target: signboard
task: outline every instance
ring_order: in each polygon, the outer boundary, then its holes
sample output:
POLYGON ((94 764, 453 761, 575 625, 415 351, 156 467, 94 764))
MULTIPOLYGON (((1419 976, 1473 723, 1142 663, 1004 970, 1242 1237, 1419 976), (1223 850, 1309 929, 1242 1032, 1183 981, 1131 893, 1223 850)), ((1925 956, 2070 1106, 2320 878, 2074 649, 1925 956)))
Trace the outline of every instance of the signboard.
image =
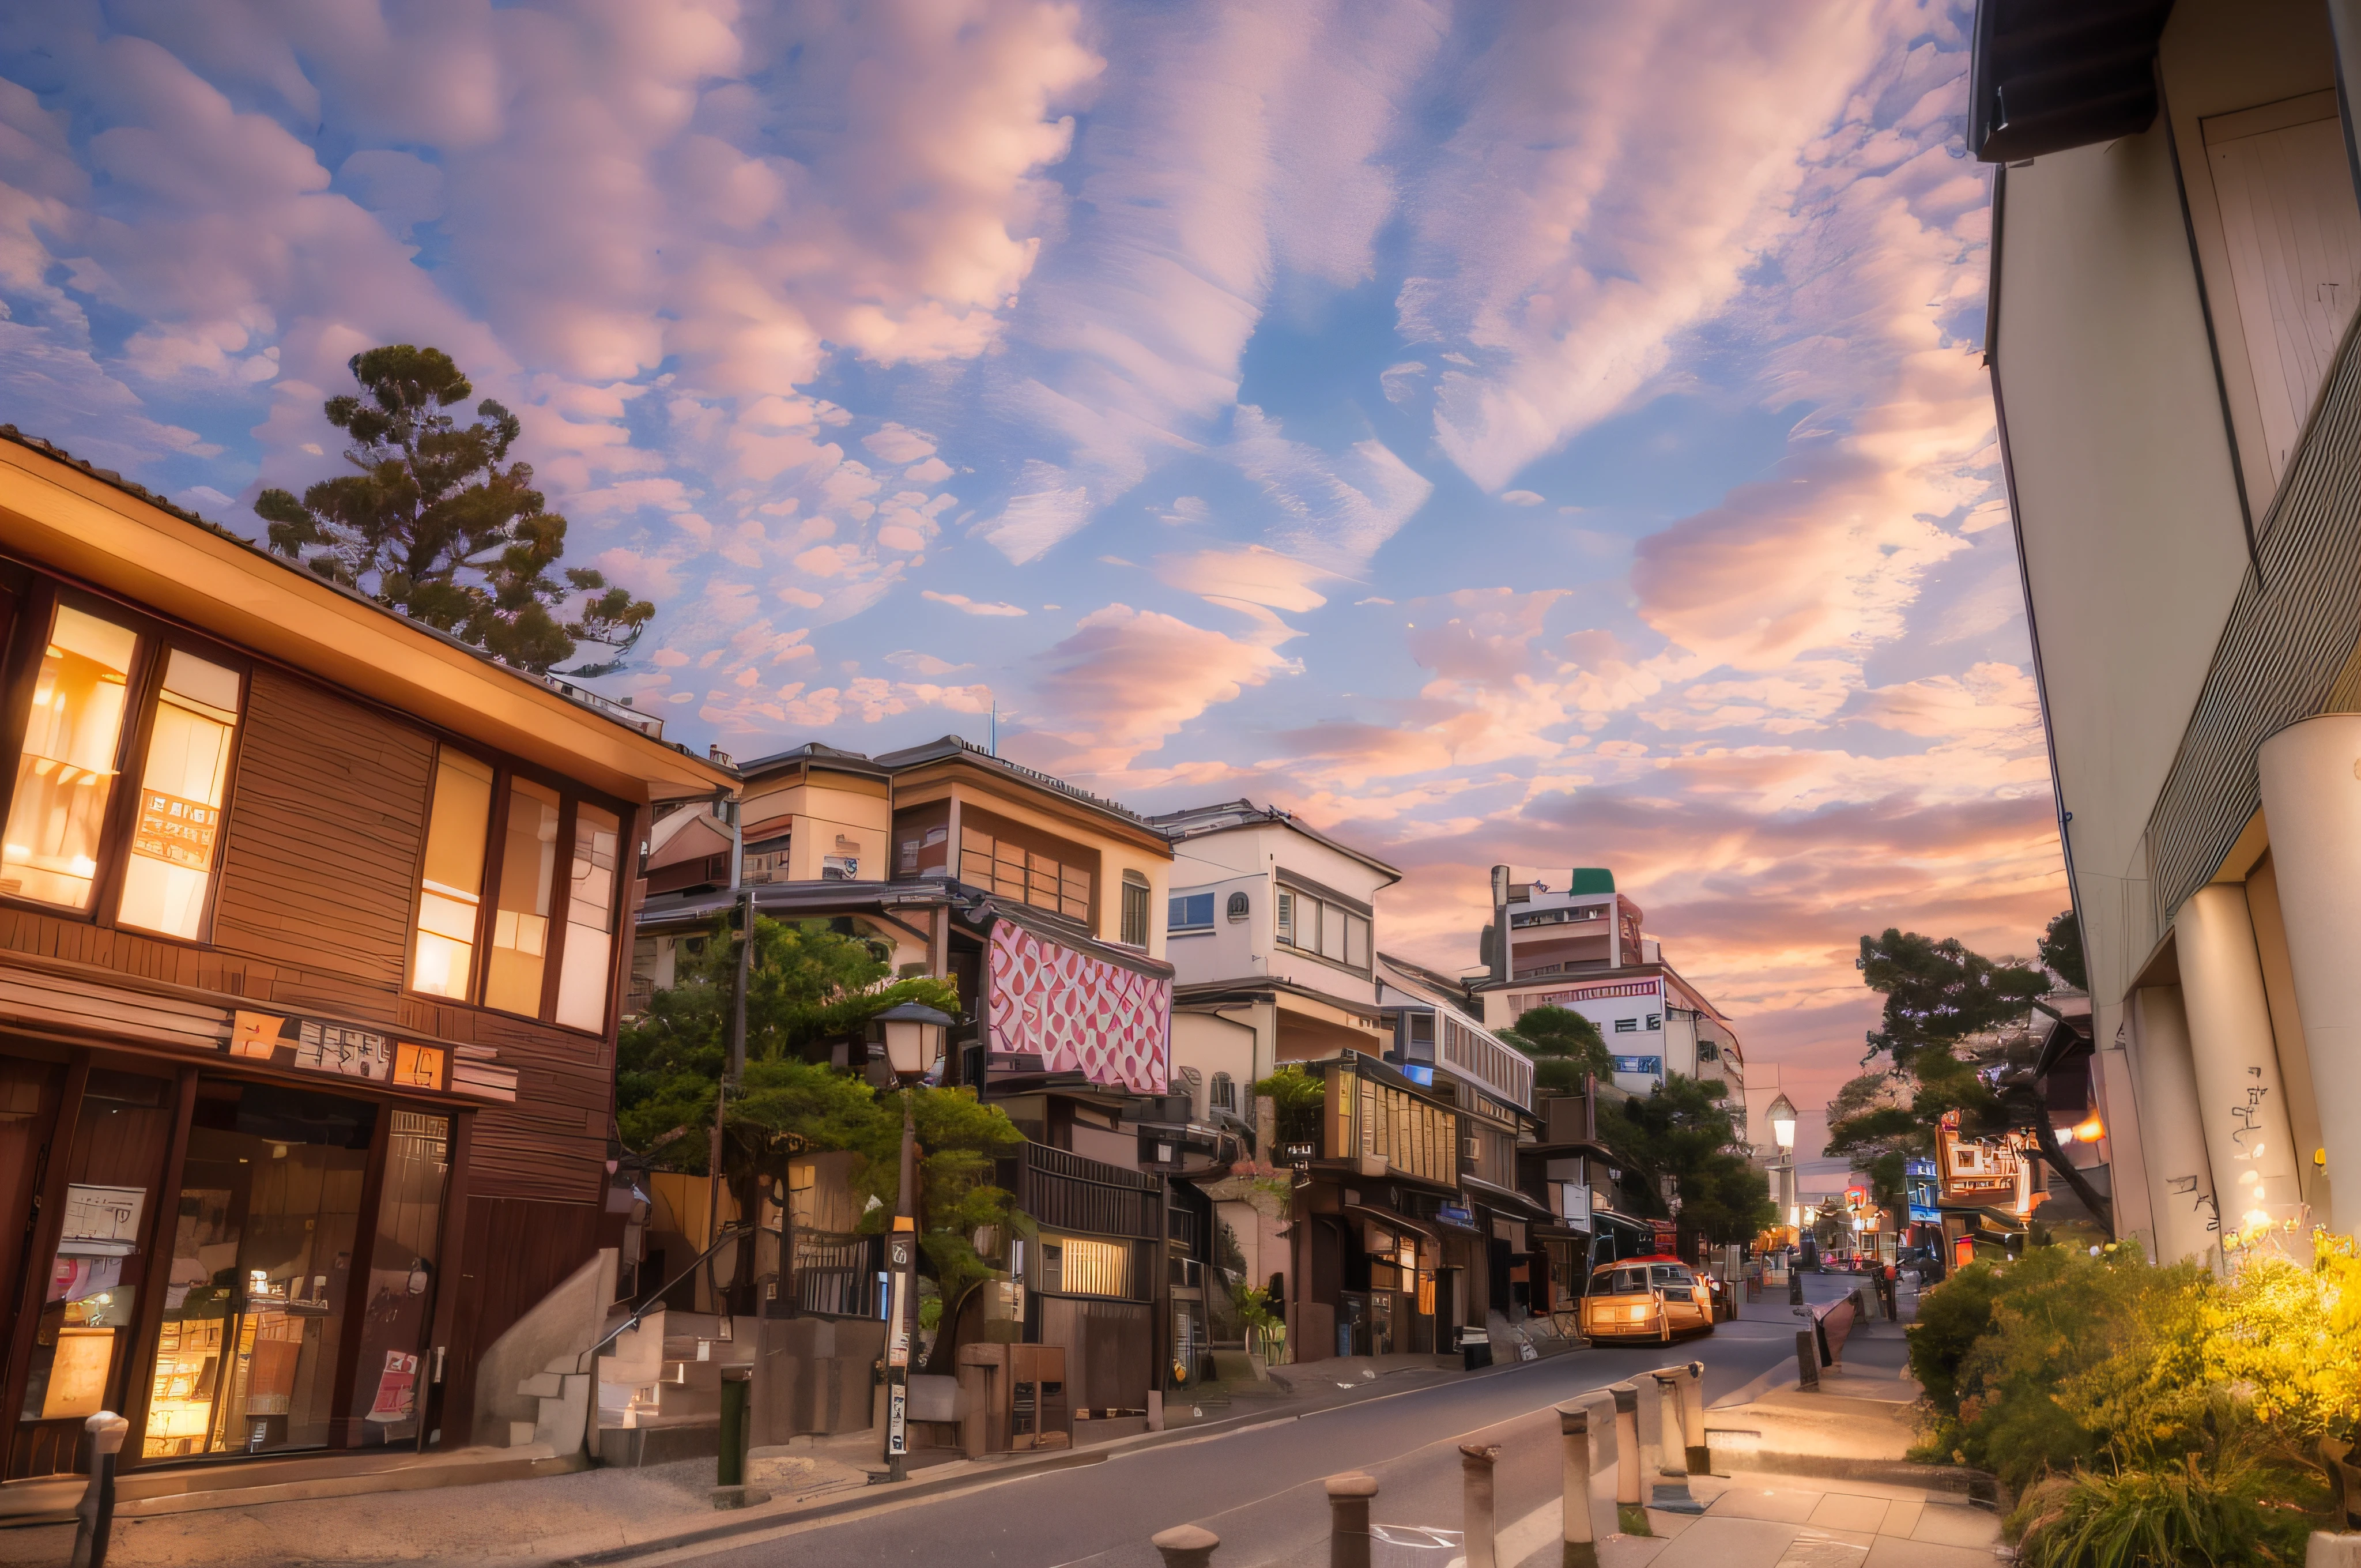
POLYGON ((1446 1204, 1439 1207, 1436 1216, 1444 1222, 1462 1226, 1472 1226, 1472 1212, 1465 1206, 1446 1204))
POLYGON ((888 1365, 906 1369, 910 1360, 908 1317, 904 1298, 912 1274, 914 1242, 907 1232, 889 1237, 888 1259, 891 1282, 889 1295, 888 1365))
POLYGON ((1663 1059, 1661 1056, 1619 1056, 1611 1058, 1613 1069, 1616 1073, 1662 1077, 1663 1073, 1663 1059))
POLYGON ((1558 1211, 1560 1216, 1570 1227, 1587 1229, 1592 1220, 1593 1207, 1590 1188, 1584 1183, 1567 1181, 1556 1183, 1560 1197, 1558 1211))
POLYGON ((886 1452, 889 1456, 902 1456, 907 1453, 907 1387, 905 1376, 891 1382, 888 1388, 888 1432, 886 1452))
POLYGON ((442 1048, 401 1041, 365 1028, 323 1021, 239 1010, 235 1014, 227 1052, 233 1056, 280 1067, 376 1081, 396 1087, 438 1091, 446 1086, 446 1054, 442 1048))
POLYGON ((119 1258, 136 1253, 138 1231, 146 1197, 145 1189, 75 1183, 68 1186, 60 1239, 57 1250, 60 1255, 119 1258))
POLYGON ((1655 1248, 1659 1254, 1676 1255, 1677 1239, 1677 1230, 1673 1223, 1664 1220, 1651 1221, 1655 1248))

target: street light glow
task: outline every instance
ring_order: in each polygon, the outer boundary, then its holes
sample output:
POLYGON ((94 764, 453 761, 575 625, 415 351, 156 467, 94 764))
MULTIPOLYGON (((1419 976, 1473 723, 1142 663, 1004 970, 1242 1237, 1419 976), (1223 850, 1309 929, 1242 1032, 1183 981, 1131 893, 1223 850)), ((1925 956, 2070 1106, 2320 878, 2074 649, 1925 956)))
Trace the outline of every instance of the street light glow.
POLYGON ((1768 1109, 1775 1143, 1784 1154, 1792 1153, 1795 1144, 1797 1113, 1791 1101, 1783 1092, 1776 1097, 1768 1109))

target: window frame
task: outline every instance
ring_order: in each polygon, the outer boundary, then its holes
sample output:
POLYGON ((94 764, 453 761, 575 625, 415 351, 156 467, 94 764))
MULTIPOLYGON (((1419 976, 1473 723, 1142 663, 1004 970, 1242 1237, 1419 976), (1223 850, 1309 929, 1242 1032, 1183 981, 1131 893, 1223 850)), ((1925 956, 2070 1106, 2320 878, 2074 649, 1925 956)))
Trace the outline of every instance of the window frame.
POLYGON ((0 700, 0 825, 5 825, 15 803, 15 788, 43 652, 60 607, 72 608, 128 629, 136 641, 126 676, 126 720, 115 743, 115 789, 104 815, 90 900, 81 908, 0 891, 0 906, 183 947, 211 947, 227 846, 227 825, 236 814, 236 790, 251 715, 254 656, 190 628, 165 620, 134 604, 41 572, 7 570, 12 564, 0 562, 0 592, 13 599, 12 620, 0 649, 6 668, 0 700), (239 685, 239 707, 225 768, 222 819, 196 936, 184 937, 122 921, 121 902, 137 815, 135 762, 143 772, 170 652, 177 649, 236 673, 239 685))
MULTIPOLYGON (((636 818, 636 808, 505 754, 434 731, 436 767, 445 749, 456 751, 492 770, 492 800, 485 834, 483 890, 479 897, 467 994, 458 998, 416 990, 410 981, 422 903, 427 834, 423 833, 411 877, 411 905, 401 993, 435 1005, 460 1005, 499 1016, 523 1019, 577 1036, 602 1039, 616 1023, 615 967, 619 955, 629 953, 625 927, 630 916, 629 857, 622 843, 636 818), (492 926, 498 909, 513 782, 519 778, 550 791, 559 796, 559 824, 548 919, 550 959, 544 965, 538 1012, 525 1014, 484 1001, 489 959, 492 926), (555 1015, 564 968, 563 945, 573 896, 571 871, 581 808, 586 804, 615 816, 618 825, 616 929, 610 937, 603 1023, 595 1030, 559 1022, 555 1015)), ((431 766, 427 811, 432 812, 431 766)))
POLYGON ((1330 895, 1311 890, 1282 872, 1277 885, 1272 942, 1291 954, 1364 978, 1374 977, 1374 915, 1343 900, 1343 895, 1330 895), (1331 921, 1335 922, 1340 957, 1334 957, 1322 950, 1331 921), (1359 963, 1352 962, 1353 937, 1357 924, 1363 955, 1359 963))
POLYGON ((1212 908, 1211 901, 1216 896, 1210 893, 1194 894, 1185 893, 1174 893, 1168 895, 1168 937, 1173 936, 1207 934, 1215 929, 1215 923, 1210 913, 1202 924, 1189 919, 1185 912, 1187 904, 1192 900, 1201 897, 1208 900, 1208 911, 1212 908), (1182 919, 1177 923, 1172 919, 1170 906, 1176 904, 1182 905, 1184 911, 1182 919))
POLYGON ((1148 878, 1135 870, 1124 869, 1119 881, 1118 941, 1144 949, 1149 946, 1153 932, 1152 915, 1153 889, 1148 878), (1137 919, 1137 936, 1132 935, 1135 912, 1137 919))

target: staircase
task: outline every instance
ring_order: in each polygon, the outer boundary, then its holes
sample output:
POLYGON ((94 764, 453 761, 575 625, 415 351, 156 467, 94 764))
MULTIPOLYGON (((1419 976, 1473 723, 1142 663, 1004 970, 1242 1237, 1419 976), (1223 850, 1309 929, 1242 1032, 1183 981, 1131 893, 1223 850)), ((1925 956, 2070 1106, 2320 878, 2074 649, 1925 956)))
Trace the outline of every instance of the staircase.
POLYGON ((717 1316, 655 1309, 615 1339, 598 1359, 598 1451, 603 1464, 633 1467, 718 1453, 722 1373, 726 1366, 751 1366, 753 1358, 751 1339, 722 1341, 717 1316))

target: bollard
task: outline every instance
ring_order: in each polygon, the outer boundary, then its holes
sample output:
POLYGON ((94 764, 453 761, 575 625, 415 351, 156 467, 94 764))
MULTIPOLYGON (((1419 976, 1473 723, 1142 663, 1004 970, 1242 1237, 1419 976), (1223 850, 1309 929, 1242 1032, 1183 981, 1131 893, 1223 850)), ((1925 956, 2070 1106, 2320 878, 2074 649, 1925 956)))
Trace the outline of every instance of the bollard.
POLYGON ((743 1379, 726 1377, 721 1381, 716 1486, 735 1487, 744 1485, 745 1435, 749 1386, 743 1379))
POLYGON ((1496 1511, 1493 1468, 1502 1448, 1498 1444, 1484 1445, 1460 1444, 1463 1473, 1463 1529, 1465 1568, 1495 1568, 1496 1511))
POLYGON ((1221 1543, 1216 1534, 1191 1523, 1165 1530, 1152 1537, 1150 1543, 1161 1556, 1163 1568, 1210 1568, 1213 1552, 1221 1543))
POLYGON ((1684 1433, 1678 1382, 1680 1372, 1664 1368, 1649 1374, 1657 1387, 1660 1425, 1660 1475, 1679 1477, 1685 1484, 1688 1474, 1683 1442, 1684 1433))
POLYGON ((1614 1402, 1617 1457, 1617 1497, 1619 1525, 1625 1533, 1642 1536, 1652 1534, 1643 1505, 1641 1477, 1641 1448, 1638 1421, 1638 1387, 1626 1381, 1609 1387, 1614 1402))
POLYGON ((1796 1352, 1799 1368, 1799 1388, 1817 1391, 1819 1386, 1819 1369, 1815 1331, 1810 1330, 1798 1330, 1796 1335, 1796 1352))
POLYGON ((1686 1365, 1686 1378, 1683 1386, 1683 1429, 1686 1443, 1687 1468, 1692 1475, 1711 1474, 1711 1461, 1707 1433, 1705 1403, 1702 1395, 1702 1377, 1704 1363, 1694 1361, 1686 1365))
POLYGON ((1799 1270, 1791 1267, 1788 1274, 1789 1294, 1789 1303, 1794 1306, 1805 1305, 1805 1301, 1801 1274, 1799 1270))
POLYGON ((1660 1478, 1652 1489, 1650 1507, 1673 1512, 1701 1513, 1703 1508, 1691 1491, 1686 1455, 1686 1434, 1682 1414, 1681 1383, 1686 1376, 1686 1368, 1675 1367, 1651 1373, 1657 1386, 1660 1426, 1660 1478))
MULTIPOLYGON (((1590 1508, 1590 1453, 1587 1407, 1569 1401, 1557 1406, 1564 1450, 1562 1500, 1562 1568, 1599 1568, 1590 1508)), ((1468 1568, 1477 1568, 1471 1540, 1467 1559, 1468 1568)), ((1488 1536, 1486 1563, 1491 1562, 1488 1536)))
POLYGON ((103 1568, 107 1554, 115 1501, 115 1480, 118 1453, 127 1433, 128 1420, 110 1411, 101 1410, 84 1421, 90 1447, 90 1477, 83 1497, 76 1508, 77 1528, 70 1568, 103 1568))
POLYGON ((1329 1568, 1371 1568, 1370 1519, 1372 1501, 1378 1489, 1376 1479, 1365 1474, 1350 1473, 1327 1478, 1324 1484, 1333 1514, 1329 1568))

